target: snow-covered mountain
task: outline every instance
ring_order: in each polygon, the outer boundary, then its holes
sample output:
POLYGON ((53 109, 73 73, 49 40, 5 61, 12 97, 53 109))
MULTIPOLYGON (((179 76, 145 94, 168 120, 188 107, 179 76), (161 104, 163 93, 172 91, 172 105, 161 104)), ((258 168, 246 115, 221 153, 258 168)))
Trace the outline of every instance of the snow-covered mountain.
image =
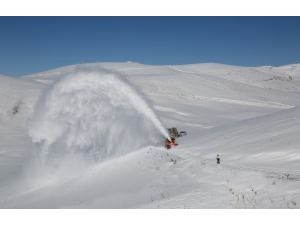
POLYGON ((298 136, 300 129, 300 64, 282 66, 242 67, 218 64, 171 65, 163 66, 127 62, 125 63, 97 63, 73 65, 18 78, 0 75, 0 208, 7 208, 275 208, 300 208, 299 182, 300 178, 300 140, 298 136), (176 139, 179 145, 168 150, 164 146, 164 141, 168 136, 166 128, 176 127, 180 131, 186 131, 187 135, 176 139), (221 156, 221 165, 216 164, 217 153, 221 156))

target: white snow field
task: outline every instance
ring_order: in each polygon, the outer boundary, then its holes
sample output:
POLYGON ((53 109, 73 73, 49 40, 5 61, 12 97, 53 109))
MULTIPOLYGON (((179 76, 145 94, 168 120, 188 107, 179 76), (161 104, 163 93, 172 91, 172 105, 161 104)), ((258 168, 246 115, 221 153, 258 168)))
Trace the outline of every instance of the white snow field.
POLYGON ((81 64, 69 66, 18 78, 0 75, 0 208, 13 209, 51 209, 55 208, 118 209, 162 208, 173 209, 231 209, 242 208, 275 209, 300 208, 300 63, 278 67, 244 67, 216 64, 200 64, 173 66, 144 65, 132 62, 122 63, 101 63, 81 64), (187 135, 176 139, 179 145, 167 150, 164 145, 165 138, 169 138, 166 128, 176 127, 180 131, 186 131, 187 135), (221 155, 221 164, 216 163, 217 154, 221 155))

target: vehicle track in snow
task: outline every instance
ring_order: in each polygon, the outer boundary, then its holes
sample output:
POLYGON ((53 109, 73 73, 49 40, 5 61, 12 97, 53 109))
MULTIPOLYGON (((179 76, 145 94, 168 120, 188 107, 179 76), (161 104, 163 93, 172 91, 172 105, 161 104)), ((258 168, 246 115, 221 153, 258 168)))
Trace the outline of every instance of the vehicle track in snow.
POLYGON ((293 106, 287 105, 275 102, 267 102, 256 100, 254 100, 258 102, 253 102, 243 101, 230 99, 211 97, 206 96, 190 95, 181 94, 165 93, 160 93, 156 92, 144 91, 145 94, 153 95, 157 95, 164 96, 169 98, 178 99, 194 100, 207 101, 211 101, 225 103, 241 105, 264 107, 278 108, 289 109, 295 107, 293 106))
POLYGON ((202 79, 212 83, 218 86, 221 86, 227 90, 231 91, 235 94, 239 95, 248 99, 250 99, 254 101, 255 102, 248 101, 244 101, 229 99, 213 97, 206 96, 190 95, 183 94, 165 93, 154 92, 148 91, 144 91, 145 94, 154 95, 164 96, 173 99, 199 100, 204 101, 210 101, 226 103, 232 104, 243 105, 255 106, 264 107, 278 108, 282 108, 287 109, 295 107, 293 106, 284 104, 276 102, 272 102, 270 101, 268 102, 250 98, 246 96, 233 92, 229 86, 222 84, 218 82, 207 79, 196 75, 191 72, 186 71, 178 69, 172 66, 166 66, 168 67, 160 66, 151 66, 153 67, 135 68, 124 68, 116 70, 117 71, 143 70, 147 69, 168 68, 172 70, 174 70, 178 72, 188 74, 195 77, 199 79, 202 79))
POLYGON ((212 97, 202 96, 193 95, 191 96, 185 96, 188 98, 193 98, 198 100, 215 101, 228 103, 232 104, 247 105, 263 107, 281 108, 290 109, 288 108, 293 108, 294 106, 283 104, 281 103, 268 101, 268 102, 250 98, 247 96, 242 95, 239 93, 234 92, 229 86, 221 84, 221 83, 204 78, 190 72, 182 70, 173 67, 169 67, 172 69, 179 72, 191 75, 199 79, 203 79, 207 81, 211 82, 219 86, 225 87, 228 90, 233 92, 233 93, 254 101, 254 102, 229 99, 212 97))

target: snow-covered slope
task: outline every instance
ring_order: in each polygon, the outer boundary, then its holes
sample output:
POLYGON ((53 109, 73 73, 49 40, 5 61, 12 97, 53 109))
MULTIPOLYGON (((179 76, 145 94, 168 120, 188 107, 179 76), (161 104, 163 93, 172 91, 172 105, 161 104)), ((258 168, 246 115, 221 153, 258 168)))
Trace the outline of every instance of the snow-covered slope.
POLYGON ((300 129, 300 64, 273 67, 269 66, 249 68, 217 64, 171 65, 163 66, 129 63, 98 63, 69 66, 18 78, 0 76, 1 115, 0 128, 2 140, 0 146, 0 207, 5 208, 299 208, 300 198, 298 191, 300 176, 300 141, 297 137, 300 129), (163 128, 176 127, 180 130, 187 131, 188 135, 177 139, 179 145, 168 150, 162 144, 166 135, 163 128), (217 166, 215 158, 218 153, 221 157, 221 164, 217 166))

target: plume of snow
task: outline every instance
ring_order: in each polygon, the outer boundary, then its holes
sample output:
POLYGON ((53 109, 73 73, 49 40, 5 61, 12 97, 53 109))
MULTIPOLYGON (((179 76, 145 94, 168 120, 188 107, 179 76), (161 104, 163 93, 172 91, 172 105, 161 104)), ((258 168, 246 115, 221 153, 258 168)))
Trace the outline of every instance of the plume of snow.
POLYGON ((142 96, 124 77, 111 71, 105 70, 98 65, 78 65, 73 71, 63 74, 59 80, 45 92, 37 104, 35 112, 33 116, 28 122, 29 133, 34 144, 33 152, 40 164, 55 167, 60 167, 64 165, 72 165, 71 169, 79 167, 80 164, 78 159, 83 159, 84 163, 100 162, 109 158, 116 157, 129 153, 145 146, 160 144, 164 138, 169 138, 168 133, 142 96))

